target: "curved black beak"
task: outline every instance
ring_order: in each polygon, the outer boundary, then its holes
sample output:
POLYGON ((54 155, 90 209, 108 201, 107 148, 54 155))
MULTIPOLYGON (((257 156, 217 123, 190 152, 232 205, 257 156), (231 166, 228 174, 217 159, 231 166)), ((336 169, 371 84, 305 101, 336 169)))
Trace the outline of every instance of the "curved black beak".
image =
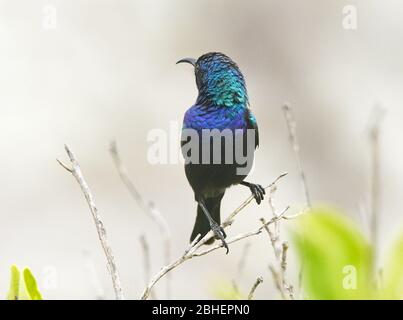
POLYGON ((176 64, 183 63, 188 63, 194 66, 195 66, 196 62, 196 59, 192 58, 184 58, 176 62, 176 64))

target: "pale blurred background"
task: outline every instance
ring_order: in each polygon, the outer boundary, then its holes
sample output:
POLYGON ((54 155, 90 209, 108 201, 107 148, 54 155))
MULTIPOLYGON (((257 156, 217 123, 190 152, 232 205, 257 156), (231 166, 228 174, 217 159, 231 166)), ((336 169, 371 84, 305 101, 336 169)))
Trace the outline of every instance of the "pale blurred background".
MULTIPOLYGON (((145 199, 152 200, 166 217, 172 229, 172 257, 178 257, 187 245, 194 221, 196 207, 181 164, 151 165, 147 160, 147 133, 154 128, 168 130, 170 121, 181 122, 185 110, 194 103, 197 94, 191 66, 175 66, 177 59, 213 51, 223 51, 238 63, 246 77, 252 108, 258 120, 261 136, 256 165, 250 181, 267 184, 285 170, 290 174, 279 185, 276 201, 278 208, 291 204, 291 213, 297 212, 304 200, 281 106, 286 100, 292 106, 297 120, 301 154, 313 202, 332 204, 342 209, 366 229, 359 212, 369 198, 370 155, 367 137, 368 122, 373 105, 380 103, 388 112, 382 124, 381 146, 382 184, 380 233, 381 247, 386 249, 403 225, 402 207, 403 169, 403 90, 403 1, 272 0, 250 1, 76 0, 42 1, 0 0, 0 270, 0 297, 5 297, 8 287, 10 265, 30 266, 46 299, 75 299, 114 298, 105 260, 92 219, 82 194, 73 178, 55 162, 57 158, 67 161, 63 146, 67 142, 78 158, 105 223, 121 276, 126 298, 139 298, 144 285, 143 261, 139 237, 144 233, 149 241, 153 275, 163 264, 160 233, 153 223, 143 214, 120 181, 108 151, 110 140, 116 139, 122 156, 134 181, 145 199), (342 27, 344 5, 355 5, 358 11, 358 29, 349 31, 342 27)), ((172 273, 172 298, 198 299, 215 298, 214 289, 218 281, 232 281, 246 241, 232 246, 227 257, 224 250, 188 262, 172 273)), ((257 276, 262 275, 266 282, 256 291, 256 299, 279 298, 267 267, 274 257, 266 234, 250 240, 252 245, 239 286, 247 293, 257 276)), ((248 207, 229 231, 229 236, 259 226, 258 218, 270 216, 267 203, 258 207, 255 203, 248 207)), ((225 216, 250 194, 246 188, 235 187, 226 192, 221 213, 225 216)), ((154 290, 158 298, 165 298, 165 281, 160 281, 154 290)), ((290 268, 296 270, 299 264, 291 258, 290 268)))

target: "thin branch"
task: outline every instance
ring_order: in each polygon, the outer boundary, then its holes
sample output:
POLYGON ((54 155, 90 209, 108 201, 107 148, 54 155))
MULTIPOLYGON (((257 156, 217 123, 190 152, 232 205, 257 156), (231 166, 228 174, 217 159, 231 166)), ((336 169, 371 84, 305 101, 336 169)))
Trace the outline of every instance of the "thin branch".
MULTIPOLYGON (((234 221, 234 218, 253 201, 255 196, 251 195, 227 217, 221 225, 224 228, 231 226, 234 221)), ((197 249, 202 246, 209 240, 214 236, 213 231, 209 231, 197 244, 197 249)), ((277 182, 288 174, 287 171, 279 176, 271 183, 266 187, 265 188, 266 190, 276 184, 277 182)))
POLYGON ((266 225, 266 221, 264 218, 260 218, 260 220, 265 227, 265 229, 269 237, 269 239, 271 243, 274 250, 275 257, 278 258, 279 256, 279 254, 277 248, 277 240, 278 240, 270 228, 266 225))
POLYGON ((111 276, 116 298, 117 300, 121 300, 124 298, 123 294, 119 275, 112 250, 108 243, 106 231, 104 225, 96 207, 93 196, 86 181, 85 180, 78 162, 74 155, 67 145, 65 145, 65 150, 68 156, 71 163, 71 168, 64 164, 58 160, 58 163, 65 169, 72 174, 80 186, 88 205, 98 232, 98 236, 107 259, 108 270, 109 270, 111 276))
MULTIPOLYGON (((147 299, 152 289, 157 282, 168 273, 172 270, 179 266, 186 261, 195 257, 199 257, 210 253, 223 247, 222 243, 213 246, 201 251, 197 250, 204 245, 212 236, 212 232, 211 231, 207 234, 200 240, 200 235, 197 236, 190 245, 180 257, 173 262, 165 266, 151 279, 149 283, 144 290, 141 299, 147 299)), ((265 224, 253 231, 241 234, 227 240, 226 241, 228 245, 253 236, 260 234, 265 227, 267 225, 271 224, 280 219, 283 219, 288 207, 283 212, 276 217, 274 217, 265 224)), ((222 225, 224 228, 230 225, 228 222, 230 217, 231 217, 232 222, 236 214, 231 214, 226 220, 222 225), (226 226, 225 222, 227 222, 226 226)), ((237 214, 242 210, 236 210, 237 214)), ((245 207, 244 202, 241 206, 245 207)))
MULTIPOLYGON (((164 264, 168 264, 171 259, 171 234, 169 226, 167 221, 161 212, 158 210, 153 202, 146 202, 143 198, 133 182, 129 176, 128 171, 122 161, 119 153, 117 147, 116 141, 112 141, 110 145, 110 152, 119 175, 123 183, 126 187, 130 193, 133 198, 144 213, 156 224, 160 231, 163 240, 164 256, 164 264)), ((167 275, 167 298, 170 299, 171 291, 170 287, 171 282, 170 275, 167 275)))
POLYGON ((289 247, 288 242, 283 242, 282 244, 282 248, 281 265, 281 269, 284 275, 286 273, 287 265, 287 252, 289 247))
POLYGON ((117 149, 117 145, 115 141, 111 141, 110 148, 109 150, 111 154, 117 169, 119 175, 121 179, 139 206, 147 215, 151 216, 149 209, 138 190, 137 189, 134 184, 129 177, 129 174, 120 157, 117 149))
MULTIPOLYGON (((264 218, 261 218, 262 225, 268 234, 275 254, 276 262, 279 266, 278 267, 278 272, 273 265, 270 265, 269 268, 271 272, 277 288, 281 295, 282 299, 289 299, 293 300, 294 298, 293 286, 288 284, 286 276, 287 262, 287 257, 288 243, 283 241, 279 254, 277 254, 278 242, 280 238, 278 233, 274 234, 264 218)), ((286 210, 289 208, 287 206, 286 210)))
MULTIPOLYGON (((280 258, 281 250, 281 248, 279 244, 280 232, 280 225, 278 220, 274 225, 274 232, 272 232, 268 226, 266 229, 267 233, 268 232, 274 251, 275 256, 277 260, 280 258)), ((275 193, 277 189, 276 185, 275 185, 270 188, 268 196, 268 201, 273 217, 277 217, 277 213, 274 204, 274 193, 275 193)), ((262 220, 263 224, 265 223, 262 220)))
POLYGON ((369 204, 368 202, 369 196, 368 199, 363 200, 359 201, 358 206, 358 210, 359 218, 363 232, 370 237, 370 215, 368 211, 369 211, 369 204))
MULTIPOLYGON (((280 243, 280 220, 275 221, 272 228, 267 224, 265 219, 261 218, 260 220, 269 237, 271 245, 273 249, 276 262, 277 268, 272 265, 270 267, 276 286, 280 293, 283 299, 294 299, 293 287, 288 284, 286 278, 287 257, 288 243, 286 242, 280 243)), ((269 205, 273 218, 279 217, 278 216, 276 209, 274 205, 274 194, 278 188, 274 184, 270 189, 268 196, 268 201, 269 205)), ((294 216, 300 216, 298 214, 294 216)), ((285 210, 289 209, 287 207, 285 210)))
POLYGON ((235 280, 231 280, 233 281, 231 283, 235 294, 236 293, 238 296, 240 292, 239 293, 239 288, 235 280))
MULTIPOLYGON (((162 214, 156 207, 153 202, 149 202, 149 207, 150 211, 155 218, 159 223, 155 222, 160 226, 160 229, 163 241, 164 253, 164 264, 168 264, 171 260, 171 233, 168 224, 166 220, 162 214)), ((171 299, 171 275, 169 274, 166 278, 166 293, 167 299, 171 299)))
POLYGON ((153 220, 165 237, 170 237, 170 232, 168 224, 166 220, 162 214, 155 208, 155 204, 152 202, 146 203, 141 195, 130 178, 128 172, 121 159, 117 149, 117 145, 115 141, 113 141, 110 146, 110 152, 114 161, 116 168, 121 179, 124 184, 138 205, 143 211, 143 212, 153 220))
POLYGON ((286 103, 283 107, 283 111, 286 119, 290 142, 294 152, 299 171, 301 181, 304 192, 307 207, 310 208, 311 206, 310 194, 308 189, 306 176, 304 171, 300 154, 300 148, 297 137, 296 126, 296 122, 291 109, 286 103))
POLYGON ((282 245, 282 250, 280 264, 280 271, 277 271, 275 267, 272 265, 269 266, 269 269, 271 272, 277 289, 280 293, 283 300, 294 300, 294 289, 292 285, 288 284, 286 276, 287 264, 287 257, 288 243, 284 241, 282 245))
POLYGON ((251 244, 252 243, 248 242, 244 245, 241 255, 241 257, 238 264, 235 278, 232 279, 232 283, 234 291, 237 293, 239 293, 239 288, 238 283, 240 280, 243 273, 246 261, 248 255, 250 250, 251 244))
POLYGON ((244 245, 243 250, 241 255, 241 259, 239 261, 237 269, 237 275, 236 279, 239 281, 243 273, 248 255, 251 247, 251 243, 249 242, 244 245))
MULTIPOLYGON (((140 242, 142 249, 143 253, 144 269, 144 274, 145 282, 147 285, 147 282, 150 277, 151 266, 150 257, 150 252, 148 243, 146 238, 144 234, 140 236, 140 242)), ((153 299, 156 299, 154 292, 151 292, 150 296, 152 300, 153 299)))
POLYGON ((298 272, 298 296, 303 299, 305 295, 303 288, 303 279, 304 267, 304 263, 302 262, 298 272))
POLYGON ((250 291, 249 295, 248 296, 248 300, 252 300, 254 295, 255 291, 259 285, 263 282, 263 279, 260 275, 256 280, 250 291))
POLYGON ((67 167, 69 166, 67 165, 58 159, 55 160, 66 170, 71 173, 73 172, 71 168, 67 167))
POLYGON ((277 289, 280 293, 283 300, 287 300, 287 296, 286 296, 284 288, 282 284, 282 279, 280 273, 277 272, 273 265, 271 265, 270 264, 269 269, 271 272, 277 289))
MULTIPOLYGON (((251 195, 237 208, 233 211, 223 223, 222 226, 225 227, 226 227, 232 224, 235 217, 237 215, 254 200, 254 196, 252 195, 251 195)), ((272 186, 276 185, 278 181, 288 175, 288 172, 285 172, 280 175, 271 183, 267 186, 265 188, 266 190, 271 188, 272 186)))
MULTIPOLYGON (((305 198, 306 206, 307 210, 311 209, 311 202, 310 195, 307 183, 307 181, 300 154, 300 147, 298 142, 296 126, 297 128, 297 125, 291 109, 287 104, 283 105, 283 110, 287 124, 289 135, 289 139, 294 153, 298 168, 301 182, 305 198)), ((304 258, 302 258, 301 269, 299 273, 300 277, 299 280, 301 286, 302 280, 302 270, 304 263, 304 258)), ((294 295, 290 295, 290 297, 294 295)))
POLYGON ((301 211, 293 215, 290 215, 283 218, 286 220, 292 220, 297 218, 307 212, 307 210, 302 210, 304 211, 301 211))
POLYGON ((173 262, 168 265, 164 266, 150 281, 144 290, 142 295, 141 298, 143 300, 147 299, 150 294, 151 290, 156 283, 170 271, 172 270, 184 262, 188 259, 190 259, 189 254, 192 248, 196 245, 197 241, 201 238, 199 234, 191 243, 188 248, 187 248, 183 254, 183 255, 173 262))
MULTIPOLYGON (((257 235, 261 233, 265 226, 271 224, 280 219, 282 219, 283 214, 278 217, 274 218, 268 222, 267 223, 266 225, 261 226, 253 231, 247 232, 248 233, 243 233, 233 237, 228 240, 226 240, 227 244, 231 244, 249 237, 257 235)), ((194 252, 194 250, 192 250, 192 257, 197 257, 202 256, 214 251, 223 247, 223 243, 219 243, 219 244, 212 246, 209 248, 199 252, 194 252)))
POLYGON ((282 247, 281 266, 282 282, 282 286, 284 287, 287 292, 290 299, 294 301, 294 291, 293 286, 288 283, 287 278, 287 252, 289 247, 288 242, 287 243, 286 241, 282 243, 282 247))
POLYGON ((378 238, 378 231, 380 200, 380 154, 379 143, 380 127, 381 121, 384 115, 384 110, 378 106, 374 108, 372 115, 372 119, 370 122, 370 128, 368 137, 370 145, 371 151, 371 176, 370 209, 370 234, 371 240, 374 250, 374 259, 375 261, 374 266, 376 263, 377 258, 378 238))

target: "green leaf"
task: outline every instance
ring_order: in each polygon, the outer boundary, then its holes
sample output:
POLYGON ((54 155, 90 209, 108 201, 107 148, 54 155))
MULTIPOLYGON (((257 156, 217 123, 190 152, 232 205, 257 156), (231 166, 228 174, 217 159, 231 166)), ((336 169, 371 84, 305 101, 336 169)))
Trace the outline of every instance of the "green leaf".
POLYGON ((9 291, 7 295, 7 299, 10 300, 19 300, 19 296, 20 276, 20 272, 18 268, 14 265, 12 265, 11 268, 10 287, 9 291))
POLYGON ((382 298, 393 299, 403 299, 403 236, 400 237, 393 246, 388 259, 385 265, 383 276, 383 283, 382 298))
POLYGON ((371 287, 372 253, 371 248, 364 237, 352 222, 335 209, 325 208, 314 208, 296 220, 293 232, 293 239, 302 264, 303 287, 308 299, 360 299, 371 298, 373 294, 371 287))
POLYGON ((35 279, 30 269, 26 268, 23 271, 23 277, 25 288, 26 291, 30 300, 42 300, 42 296, 38 289, 36 280, 35 279))

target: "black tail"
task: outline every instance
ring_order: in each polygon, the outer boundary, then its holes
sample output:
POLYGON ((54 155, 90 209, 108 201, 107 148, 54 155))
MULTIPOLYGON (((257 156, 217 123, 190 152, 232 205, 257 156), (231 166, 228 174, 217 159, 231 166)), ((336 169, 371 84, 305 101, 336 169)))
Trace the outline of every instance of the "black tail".
MULTIPOLYGON (((195 224, 191 235, 190 242, 194 240, 197 235, 200 234, 202 239, 211 229, 210 224, 208 220, 201 207, 198 204, 197 209, 197 214, 195 224)), ((206 206, 212 218, 217 224, 221 225, 220 216, 220 206, 222 198, 224 194, 214 198, 209 198, 205 200, 206 206)), ((214 238, 210 238, 212 239, 205 243, 207 244, 211 244, 214 242, 214 238)))

